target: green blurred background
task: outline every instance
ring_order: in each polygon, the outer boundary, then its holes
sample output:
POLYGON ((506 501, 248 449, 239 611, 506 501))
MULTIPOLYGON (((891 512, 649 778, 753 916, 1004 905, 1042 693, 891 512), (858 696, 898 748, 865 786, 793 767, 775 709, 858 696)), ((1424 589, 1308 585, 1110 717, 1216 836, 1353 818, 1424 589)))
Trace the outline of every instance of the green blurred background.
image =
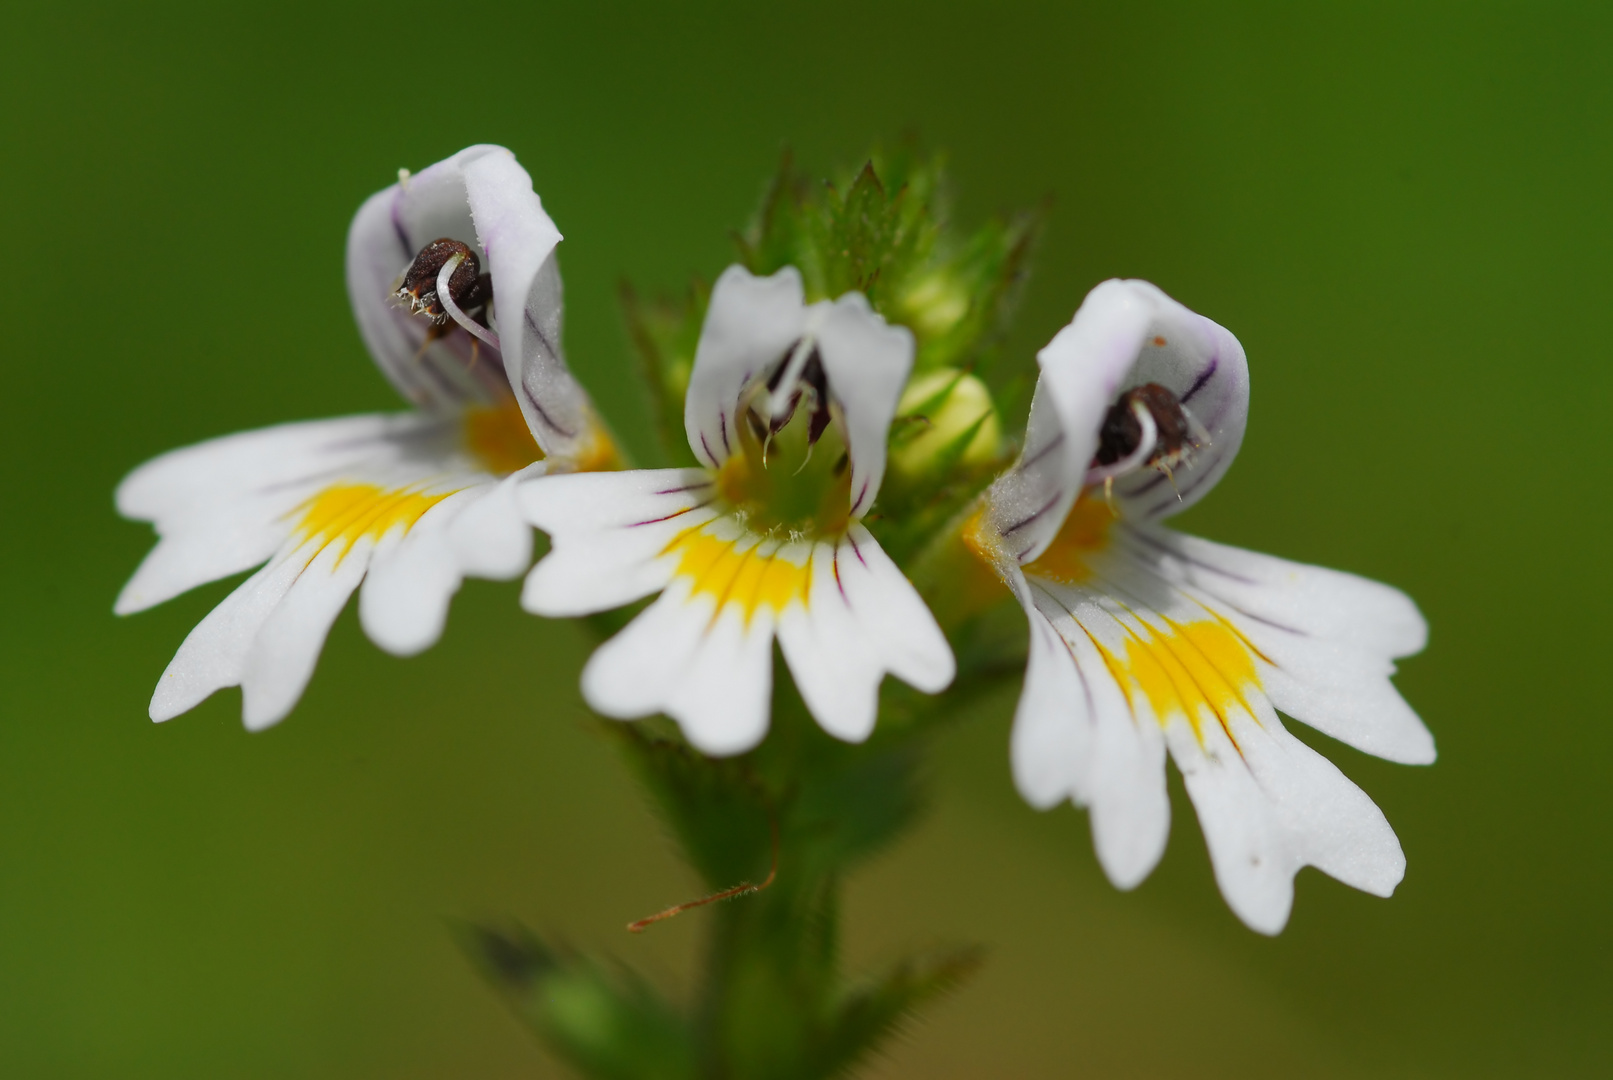
POLYGON ((175 445, 276 421, 395 407, 352 327, 341 274, 345 225, 366 194, 475 140, 513 147, 563 230, 570 357, 632 446, 650 444, 613 289, 620 278, 663 290, 720 269, 784 142, 824 173, 909 128, 952 155, 964 223, 1053 194, 1056 208, 1012 348, 1028 356, 1104 276, 1145 276, 1241 336, 1255 376, 1253 424, 1238 467, 1184 524, 1208 537, 1375 576, 1410 591, 1432 620, 1432 646, 1398 680, 1440 740, 1434 768, 1390 766, 1310 735, 1385 808, 1411 865, 1393 900, 1371 899, 1306 870, 1290 928, 1274 941, 1247 932, 1223 906, 1181 791, 1165 863, 1135 894, 1105 884, 1079 811, 1030 812, 1011 791, 1005 752, 1012 692, 991 701, 940 746, 928 823, 852 885, 848 920, 852 963, 934 940, 983 940, 993 951, 984 975, 928 1013, 869 1072, 880 1077, 1594 1076, 1613 1070, 1608 675, 1608 348, 1613 17, 1605 5, 850 4, 498 5, 7 5, 0 54, 0 201, 9 263, 0 434, 9 466, 0 536, 0 1076, 398 1078, 559 1076, 454 950, 449 919, 505 915, 614 951, 676 986, 699 939, 699 913, 631 939, 621 925, 694 889, 579 703, 575 674, 589 644, 578 628, 521 615, 515 585, 468 585, 439 647, 407 663, 379 653, 345 614, 297 713, 269 734, 246 735, 233 691, 160 728, 144 717, 150 688, 188 629, 232 587, 225 582, 124 621, 109 606, 152 538, 111 511, 112 486, 134 465, 175 445))

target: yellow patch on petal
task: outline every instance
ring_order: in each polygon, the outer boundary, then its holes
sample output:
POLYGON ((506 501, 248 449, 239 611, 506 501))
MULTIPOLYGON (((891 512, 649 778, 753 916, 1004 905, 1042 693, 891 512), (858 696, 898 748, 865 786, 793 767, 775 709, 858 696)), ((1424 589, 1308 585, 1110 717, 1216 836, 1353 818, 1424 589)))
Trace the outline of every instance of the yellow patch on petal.
POLYGON ((1098 645, 1110 670, 1132 704, 1141 693, 1162 725, 1177 717, 1187 719, 1202 744, 1201 725, 1207 715, 1214 717, 1237 746, 1228 723, 1229 714, 1240 709, 1254 716, 1245 694, 1261 688, 1254 661, 1259 654, 1250 642, 1223 621, 1213 618, 1182 623, 1170 622, 1163 631, 1147 626, 1133 631, 1117 650, 1098 645))
POLYGON ((1115 519, 1105 504, 1084 494, 1076 500, 1055 538, 1036 560, 1024 567, 1025 573, 1068 585, 1082 584, 1093 575, 1087 560, 1091 554, 1100 551, 1107 545, 1109 530, 1115 519))
POLYGON ((697 527, 679 535, 665 550, 680 557, 676 575, 691 582, 693 596, 712 596, 719 612, 729 603, 741 604, 747 622, 765 607, 777 615, 795 601, 806 604, 812 578, 811 561, 796 563, 789 556, 802 554, 802 547, 793 545, 787 555, 784 548, 776 547, 764 551, 765 545, 751 544, 741 549, 742 540, 726 540, 697 527))
POLYGON ((491 472, 502 475, 515 472, 545 457, 532 435, 517 403, 513 398, 505 398, 499 405, 467 409, 463 417, 465 443, 472 455, 491 472))
POLYGON ((342 557, 361 539, 377 540, 395 527, 410 528, 430 509, 453 492, 427 495, 405 489, 387 490, 371 484, 340 484, 326 488, 299 507, 300 517, 296 530, 300 540, 319 540, 321 549, 332 544, 340 544, 342 557))
POLYGON ((926 591, 926 601, 943 625, 949 625, 979 613, 1012 595, 997 568, 1008 557, 1003 554, 1000 538, 988 522, 985 507, 973 511, 958 529, 957 543, 948 542, 937 550, 931 563, 925 566, 925 578, 936 583, 926 591))

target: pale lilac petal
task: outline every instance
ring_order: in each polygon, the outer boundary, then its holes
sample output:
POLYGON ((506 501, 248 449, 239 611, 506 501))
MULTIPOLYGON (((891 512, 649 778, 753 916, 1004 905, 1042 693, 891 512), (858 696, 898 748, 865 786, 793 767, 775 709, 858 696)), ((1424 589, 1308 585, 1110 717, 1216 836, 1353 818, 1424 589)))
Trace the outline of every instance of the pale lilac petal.
POLYGON ((391 301, 394 288, 419 251, 436 238, 451 238, 476 248, 477 232, 466 190, 464 164, 492 153, 508 155, 509 151, 493 146, 472 146, 371 196, 359 209, 350 227, 347 242, 346 273, 349 296, 360 332, 373 358, 406 400, 421 408, 437 411, 455 411, 468 403, 495 404, 510 392, 498 353, 478 343, 474 352, 468 335, 456 331, 425 345, 429 322, 391 301))
POLYGON ((888 430, 913 364, 915 348, 913 334, 904 327, 889 325, 872 310, 862 293, 848 293, 829 305, 814 305, 817 338, 829 390, 843 422, 851 471, 852 517, 862 516, 871 508, 881 486, 886 464, 888 430))
POLYGON ((1037 355, 1042 372, 1035 396, 1026 449, 1019 463, 991 489, 991 520, 1009 550, 1026 563, 1037 558, 1054 537, 1082 487, 1105 413, 1123 390, 1154 381, 1173 391, 1209 435, 1210 444, 1194 452, 1191 466, 1178 470, 1175 489, 1164 475, 1150 468, 1115 481, 1115 500, 1128 518, 1163 517, 1183 509, 1205 495, 1230 465, 1242 441, 1248 409, 1248 375, 1244 351, 1230 332, 1179 304, 1147 282, 1111 279, 1092 289, 1071 322, 1037 355))
POLYGON ((477 235, 495 290, 495 321, 508 380, 539 445, 550 458, 577 460, 587 457, 600 437, 599 424, 586 395, 565 364, 562 346, 563 309, 561 280, 554 250, 562 237, 533 189, 530 176, 511 153, 500 148, 487 148, 487 152, 462 159, 465 188, 477 235))
POLYGON ((770 277, 758 278, 738 265, 727 268, 714 285, 698 345, 685 400, 686 435, 697 458, 709 467, 718 468, 738 447, 737 419, 743 395, 784 358, 787 350, 803 336, 806 316, 801 276, 794 267, 787 267, 770 277))

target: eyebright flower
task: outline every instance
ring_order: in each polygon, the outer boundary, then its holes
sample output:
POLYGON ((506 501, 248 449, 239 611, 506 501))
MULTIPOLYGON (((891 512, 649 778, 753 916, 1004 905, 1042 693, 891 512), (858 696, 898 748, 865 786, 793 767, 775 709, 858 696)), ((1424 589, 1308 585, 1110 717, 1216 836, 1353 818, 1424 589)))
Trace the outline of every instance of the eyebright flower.
POLYGON ((1220 889, 1235 913, 1254 930, 1276 934, 1288 920, 1296 871, 1309 864, 1356 888, 1387 897, 1403 876, 1405 861, 1398 840, 1378 807, 1333 765, 1285 730, 1276 709, 1362 751, 1405 764, 1433 762, 1432 735, 1392 686, 1393 660, 1422 650, 1427 626, 1409 597, 1376 582, 1183 536, 1161 526, 1161 520, 1205 496, 1229 466, 1243 438, 1249 403, 1245 352, 1229 332, 1141 281, 1108 281, 1091 291, 1071 322, 1044 350, 1022 458, 989 492, 987 508, 967 530, 966 541, 996 568, 1023 606, 1032 626, 1029 665, 1012 735, 1012 766, 1019 791, 1035 806, 1049 807, 1065 799, 1089 808, 1097 856, 1114 885, 1130 889, 1149 873, 1164 852, 1169 814, 1164 771, 1166 750, 1178 765, 1205 834, 1220 889))
POLYGON ((887 671, 925 692, 941 691, 955 674, 951 650, 919 595, 862 524, 879 492, 886 465, 886 436, 914 358, 911 332, 885 324, 859 292, 807 305, 800 274, 791 266, 762 279, 735 265, 722 274, 712 292, 685 398, 685 435, 701 467, 550 478, 519 488, 526 519, 551 535, 553 548, 527 579, 522 603, 534 613, 559 616, 597 612, 661 593, 629 626, 595 652, 583 672, 583 695, 598 712, 625 719, 661 712, 675 718, 695 747, 711 755, 744 752, 763 738, 769 717, 773 641, 776 636, 806 704, 825 731, 850 742, 865 739, 875 723, 878 684, 887 671))
POLYGON ((142 610, 199 585, 265 563, 192 631, 162 676, 149 710, 159 722, 186 711, 220 688, 241 685, 245 725, 258 730, 287 716, 304 690, 333 620, 362 580, 359 613, 366 632, 380 647, 404 656, 425 649, 441 635, 450 598, 466 575, 509 580, 530 566, 532 537, 514 504, 516 482, 542 473, 609 466, 611 442, 560 355, 561 292, 554 250, 561 237, 512 153, 498 146, 474 146, 376 194, 361 207, 349 231, 346 276, 357 323, 374 359, 415 411, 297 423, 229 436, 165 454, 134 471, 117 489, 117 507, 125 517, 152 522, 161 538, 115 602, 120 615, 142 610))

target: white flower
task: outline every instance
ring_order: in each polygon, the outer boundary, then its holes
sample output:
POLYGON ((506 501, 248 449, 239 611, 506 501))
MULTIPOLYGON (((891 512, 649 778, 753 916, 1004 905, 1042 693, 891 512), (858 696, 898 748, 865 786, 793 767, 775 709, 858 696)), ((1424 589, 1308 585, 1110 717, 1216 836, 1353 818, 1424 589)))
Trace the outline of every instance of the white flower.
POLYGON ((149 711, 155 721, 174 717, 223 687, 241 685, 245 726, 260 729, 285 717, 301 696, 333 620, 362 580, 360 617, 367 634, 380 646, 399 655, 417 653, 439 638, 450 599, 464 576, 513 579, 530 565, 532 538, 515 505, 514 486, 524 476, 605 465, 611 445, 559 354, 561 299, 554 249, 561 238, 520 165, 504 148, 476 145, 375 195, 358 211, 348 235, 347 280, 356 320, 375 360, 416 411, 290 424, 229 436, 165 454, 134 471, 117 489, 117 507, 125 517, 153 522, 160 538, 114 605, 120 615, 142 610, 201 584, 266 563, 193 629, 158 683, 149 711))
POLYGON ((861 522, 878 493, 885 468, 887 431, 913 361, 913 337, 874 314, 861 293, 806 305, 800 275, 791 267, 765 279, 731 266, 714 287, 692 370, 685 405, 686 435, 703 467, 551 478, 519 489, 527 519, 552 535, 553 551, 531 571, 522 600, 527 609, 544 615, 575 615, 613 608, 661 591, 653 604, 594 654, 583 672, 583 695, 602 714, 625 719, 663 712, 679 721, 691 743, 708 754, 732 754, 754 747, 768 726, 775 635, 806 704, 824 729, 843 740, 862 741, 875 725, 878 685, 887 671, 928 693, 945 688, 955 672, 950 648, 917 593, 861 522))
POLYGON ((997 568, 1021 602, 1031 622, 1030 662, 1012 736, 1012 767, 1021 794, 1039 808, 1068 799, 1089 809, 1097 855, 1114 885, 1130 889, 1149 873, 1163 853, 1170 818, 1163 765, 1167 750, 1178 765, 1206 836, 1218 883, 1229 905, 1252 929, 1275 934, 1288 920, 1296 871, 1309 864, 1356 888, 1387 897, 1402 878, 1405 862, 1399 842, 1378 807, 1331 763, 1284 730, 1276 709, 1365 752, 1402 763, 1430 763, 1436 757, 1432 736, 1392 686, 1393 660, 1424 648, 1427 626, 1412 602, 1397 590, 1353 576, 1215 544, 1169 531, 1159 521, 1205 495, 1230 464, 1242 440, 1247 415, 1248 375, 1243 349, 1231 334, 1142 281, 1108 281, 1094 289, 1066 328, 1038 356, 1042 368, 1022 459, 998 484, 965 539, 997 568))

